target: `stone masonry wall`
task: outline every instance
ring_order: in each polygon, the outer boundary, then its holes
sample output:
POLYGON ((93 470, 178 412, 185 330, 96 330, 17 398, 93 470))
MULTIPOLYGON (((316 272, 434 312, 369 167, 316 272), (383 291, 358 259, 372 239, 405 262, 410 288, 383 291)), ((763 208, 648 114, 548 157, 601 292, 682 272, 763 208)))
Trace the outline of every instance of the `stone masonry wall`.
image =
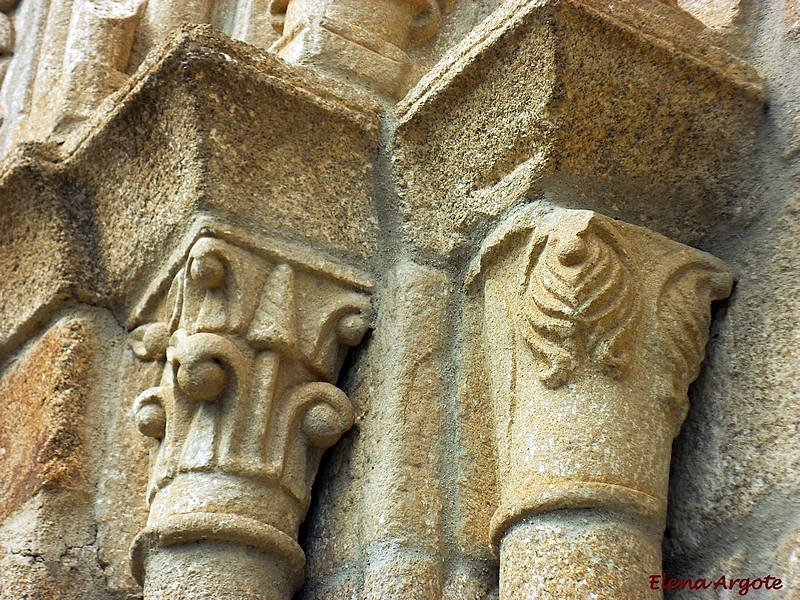
POLYGON ((0 600, 301 599, 305 600, 730 599, 800 599, 800 0, 6 0, 0 8, 0 600), (689 590, 685 580, 718 582, 723 575, 729 584, 689 590))

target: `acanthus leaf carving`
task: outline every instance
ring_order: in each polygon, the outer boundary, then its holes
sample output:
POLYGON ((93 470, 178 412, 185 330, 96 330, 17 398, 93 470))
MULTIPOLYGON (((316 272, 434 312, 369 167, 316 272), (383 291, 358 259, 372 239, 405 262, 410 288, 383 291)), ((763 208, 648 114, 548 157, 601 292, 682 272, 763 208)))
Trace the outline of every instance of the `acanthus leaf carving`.
POLYGON ((528 272, 522 299, 518 304, 518 322, 523 336, 533 353, 542 364, 540 379, 547 387, 554 388, 566 384, 578 367, 589 362, 614 379, 620 377, 630 363, 632 343, 637 331, 641 312, 636 287, 635 269, 622 242, 607 225, 583 211, 577 211, 558 222, 557 227, 534 233, 530 246, 528 272))
POLYGON ((710 305, 712 301, 724 299, 731 293, 733 278, 727 267, 721 261, 711 260, 706 256, 698 260, 690 260, 675 270, 666 278, 658 296, 657 318, 670 373, 668 393, 680 408, 681 414, 676 417, 678 423, 682 422, 688 409, 686 397, 687 389, 699 374, 709 336, 709 326, 711 319, 710 305))
POLYGON ((279 264, 272 270, 263 289, 260 301, 254 318, 247 332, 247 338, 251 345, 259 349, 274 348, 285 353, 294 352, 297 346, 297 333, 294 272, 287 264, 279 264))
POLYGON ((562 509, 605 509, 664 521, 669 480, 669 451, 686 412, 688 385, 698 374, 708 336, 711 301, 725 298, 731 292, 732 273, 719 259, 647 230, 588 211, 554 208, 540 202, 518 208, 488 236, 467 274, 467 287, 480 279, 483 293, 485 356, 490 378, 498 464, 499 501, 489 529, 492 542, 498 548, 512 526, 527 517, 562 509))

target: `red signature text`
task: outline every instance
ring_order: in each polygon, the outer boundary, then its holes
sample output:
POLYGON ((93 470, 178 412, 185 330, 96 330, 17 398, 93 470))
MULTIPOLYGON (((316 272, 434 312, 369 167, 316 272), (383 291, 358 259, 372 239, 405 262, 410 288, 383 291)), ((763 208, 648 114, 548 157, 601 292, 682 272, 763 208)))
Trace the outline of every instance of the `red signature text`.
POLYGON ((750 590, 775 590, 782 589, 783 585, 781 579, 768 575, 756 578, 735 578, 722 575, 716 580, 711 580, 703 578, 689 579, 667 578, 666 572, 649 576, 650 589, 666 589, 670 590, 681 589, 725 589, 732 590, 736 589, 739 595, 744 596, 748 594, 750 590))

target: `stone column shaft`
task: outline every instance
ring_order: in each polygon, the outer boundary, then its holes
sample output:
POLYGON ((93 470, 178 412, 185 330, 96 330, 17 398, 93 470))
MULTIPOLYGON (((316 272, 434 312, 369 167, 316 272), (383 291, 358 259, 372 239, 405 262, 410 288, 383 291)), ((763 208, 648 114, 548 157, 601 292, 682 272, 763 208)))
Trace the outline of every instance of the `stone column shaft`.
POLYGON ((311 64, 317 69, 336 78, 342 78, 351 83, 357 82, 373 92, 392 99, 401 98, 421 75, 406 53, 412 42, 426 40, 435 34, 438 28, 442 11, 450 3, 440 0, 272 0, 271 7, 275 28, 282 36, 271 48, 290 63, 311 64))

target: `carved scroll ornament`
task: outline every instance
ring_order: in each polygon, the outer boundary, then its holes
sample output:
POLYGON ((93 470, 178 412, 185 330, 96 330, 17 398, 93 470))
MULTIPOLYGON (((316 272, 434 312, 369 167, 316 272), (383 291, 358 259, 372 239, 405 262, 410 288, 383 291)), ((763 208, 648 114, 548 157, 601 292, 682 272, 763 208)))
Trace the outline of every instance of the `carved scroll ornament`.
POLYGON ((166 321, 146 324, 131 332, 131 346, 139 359, 164 362, 160 384, 141 393, 134 402, 135 419, 142 434, 159 440, 148 495, 151 509, 147 527, 137 538, 132 549, 133 572, 141 583, 147 554, 156 548, 198 540, 218 540, 246 544, 285 559, 296 586, 305 561, 296 540, 298 528, 308 508, 311 488, 321 456, 353 424, 354 412, 348 397, 334 385, 348 347, 357 345, 368 328, 371 310, 368 297, 359 289, 325 273, 207 236, 195 241, 184 267, 175 276, 168 298, 173 313, 166 321))

